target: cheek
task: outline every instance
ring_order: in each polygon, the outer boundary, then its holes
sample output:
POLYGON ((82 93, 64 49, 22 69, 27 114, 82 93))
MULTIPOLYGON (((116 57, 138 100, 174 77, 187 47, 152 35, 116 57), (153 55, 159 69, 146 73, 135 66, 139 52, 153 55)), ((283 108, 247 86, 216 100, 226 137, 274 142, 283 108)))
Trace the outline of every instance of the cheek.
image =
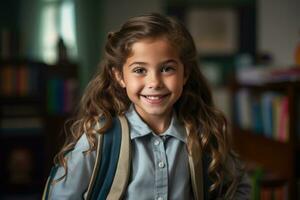
POLYGON ((138 80, 134 78, 126 77, 124 82, 125 82, 127 93, 132 93, 139 92, 141 90, 142 86, 141 81, 138 81, 138 80))
POLYGON ((166 83, 170 89, 174 90, 178 90, 178 91, 182 90, 182 89, 184 85, 184 79, 181 77, 175 77, 167 81, 167 83, 166 83))

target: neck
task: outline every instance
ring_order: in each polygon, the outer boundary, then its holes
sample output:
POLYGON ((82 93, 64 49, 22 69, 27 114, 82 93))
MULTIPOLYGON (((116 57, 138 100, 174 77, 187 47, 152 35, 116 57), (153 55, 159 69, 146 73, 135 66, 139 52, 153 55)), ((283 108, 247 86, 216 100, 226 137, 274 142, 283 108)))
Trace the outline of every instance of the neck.
POLYGON ((167 116, 157 116, 149 117, 145 118, 141 116, 142 118, 154 132, 156 134, 161 134, 167 130, 171 122, 172 114, 172 112, 169 112, 171 113, 167 116))

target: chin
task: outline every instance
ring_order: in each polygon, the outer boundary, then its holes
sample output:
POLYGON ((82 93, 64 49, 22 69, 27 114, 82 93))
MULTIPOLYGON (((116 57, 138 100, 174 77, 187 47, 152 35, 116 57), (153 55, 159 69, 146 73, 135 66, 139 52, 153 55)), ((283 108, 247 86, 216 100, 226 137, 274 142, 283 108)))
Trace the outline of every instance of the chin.
POLYGON ((148 115, 157 116, 162 116, 167 115, 170 113, 167 110, 169 109, 159 107, 157 108, 152 107, 150 108, 142 108, 142 109, 144 113, 144 114, 148 115))

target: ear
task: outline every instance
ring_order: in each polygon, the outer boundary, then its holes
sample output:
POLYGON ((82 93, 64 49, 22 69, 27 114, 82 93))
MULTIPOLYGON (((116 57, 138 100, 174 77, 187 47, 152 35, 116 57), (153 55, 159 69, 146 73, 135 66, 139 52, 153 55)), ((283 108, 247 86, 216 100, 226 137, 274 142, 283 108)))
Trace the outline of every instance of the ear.
POLYGON ((122 88, 125 88, 126 86, 126 85, 123 79, 121 72, 114 67, 112 70, 113 73, 115 78, 122 88))

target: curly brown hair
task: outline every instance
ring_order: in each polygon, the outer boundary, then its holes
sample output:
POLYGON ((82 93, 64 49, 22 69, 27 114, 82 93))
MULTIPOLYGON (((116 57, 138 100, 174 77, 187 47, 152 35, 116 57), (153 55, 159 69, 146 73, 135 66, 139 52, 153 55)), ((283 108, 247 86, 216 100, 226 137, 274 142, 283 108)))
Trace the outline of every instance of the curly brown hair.
POLYGON ((58 180, 61 180, 67 173, 67 165, 65 154, 74 148, 81 135, 85 133, 90 144, 90 152, 96 148, 96 134, 105 134, 106 130, 111 126, 113 117, 124 114, 128 109, 131 103, 124 89, 119 84, 114 75, 113 68, 122 73, 123 65, 130 54, 132 53, 131 48, 134 43, 141 40, 150 38, 154 39, 164 37, 178 50, 180 60, 183 63, 185 72, 188 77, 181 96, 175 104, 175 111, 179 118, 184 124, 189 131, 188 140, 187 138, 189 151, 193 145, 198 145, 209 158, 208 173, 212 183, 209 191, 216 191, 221 185, 224 178, 228 179, 229 186, 235 182, 235 176, 228 168, 227 162, 230 156, 235 157, 231 150, 231 138, 227 130, 227 125, 226 118, 214 105, 211 90, 200 70, 197 61, 197 54, 194 42, 190 34, 187 30, 180 22, 173 18, 164 16, 160 14, 151 14, 130 18, 118 31, 109 33, 105 47, 105 53, 98 72, 88 85, 80 102, 78 115, 72 125, 71 130, 63 147, 57 155, 54 162, 64 167, 66 171, 65 175, 58 180), (99 116, 105 117, 105 123, 99 130, 95 130, 99 122, 99 116))

